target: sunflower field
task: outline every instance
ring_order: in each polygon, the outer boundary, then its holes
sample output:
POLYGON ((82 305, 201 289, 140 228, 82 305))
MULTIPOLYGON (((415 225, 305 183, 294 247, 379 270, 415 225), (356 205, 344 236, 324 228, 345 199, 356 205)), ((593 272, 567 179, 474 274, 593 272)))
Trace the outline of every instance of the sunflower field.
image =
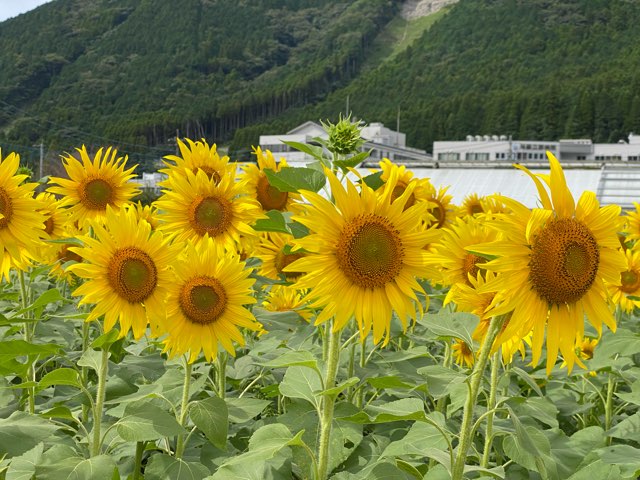
POLYGON ((470 197, 455 207, 446 190, 385 159, 369 173, 354 169, 365 159, 359 125, 345 118, 325 125, 329 137, 318 145, 289 144, 315 159, 302 169, 255 147, 255 163, 239 166, 205 141, 178 140, 179 153, 164 158, 162 193, 151 205, 136 204, 135 168, 112 147, 89 152, 84 146, 61 158, 68 178, 49 177, 33 184, 20 170, 20 157, 9 151, 0 155, 0 480, 164 479, 455 480, 480 478, 561 480, 636 479, 640 473, 640 328, 636 310, 640 302, 640 208, 625 213, 616 205, 601 207, 592 191, 573 198, 559 162, 549 153, 549 173, 536 173, 517 165, 538 189, 538 207, 531 209, 506 196, 470 197))

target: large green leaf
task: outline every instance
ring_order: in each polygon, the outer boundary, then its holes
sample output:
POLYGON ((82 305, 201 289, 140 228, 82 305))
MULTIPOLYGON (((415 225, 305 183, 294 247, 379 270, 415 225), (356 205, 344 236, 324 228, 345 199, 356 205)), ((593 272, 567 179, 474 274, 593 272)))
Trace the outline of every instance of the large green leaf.
POLYGON ((461 373, 439 365, 431 365, 429 366, 420 368, 416 371, 426 378, 427 386, 430 395, 437 399, 449 394, 453 386, 465 382, 468 377, 461 373))
POLYGON ((354 415, 343 417, 342 420, 358 423, 384 423, 403 420, 421 420, 425 418, 424 404, 422 400, 415 398, 407 398, 385 403, 381 405, 366 406, 364 410, 354 415))
POLYGON ((53 344, 36 344, 27 342, 23 340, 7 340, 0 342, 0 361, 11 359, 21 356, 42 355, 51 355, 57 353, 62 349, 59 345, 53 344))
POLYGON ((425 448, 434 448, 446 451, 448 447, 446 440, 438 429, 434 426, 428 423, 416 421, 411 427, 406 435, 401 439, 391 442, 383 452, 382 457, 401 457, 407 455, 416 457, 425 457, 425 448))
POLYGON ((183 427, 176 421, 175 417, 166 412, 160 408, 147 401, 139 401, 128 404, 124 411, 124 417, 118 420, 116 429, 118 434, 123 440, 132 442, 157 440, 163 437, 171 437, 186 433, 183 427))
POLYGON ((282 381, 279 386, 279 391, 283 396, 291 398, 300 398, 308 401, 318 409, 318 402, 317 393, 322 390, 322 383, 316 372, 309 368, 300 366, 293 366, 288 368, 282 381))
POLYGON ((264 366, 274 368, 281 368, 295 366, 301 366, 308 367, 318 372, 318 366, 316 357, 310 352, 306 350, 295 350, 281 349, 282 353, 278 356, 276 358, 258 363, 264 366))
POLYGON ((7 470, 5 480, 31 480, 36 471, 36 467, 41 460, 44 447, 43 443, 39 443, 34 447, 21 455, 13 458, 7 470))
POLYGON ((472 338, 472 334, 480 319, 475 315, 463 312, 440 312, 435 314, 429 313, 425 314, 422 318, 418 319, 417 322, 423 325, 436 336, 447 339, 458 339, 463 340, 472 350, 475 346, 472 338))
POLYGON ((108 455, 100 455, 87 459, 78 458, 79 461, 67 476, 65 480, 92 480, 103 479, 107 480, 112 478, 114 472, 117 468, 113 458, 108 455))
POLYGON ((606 435, 625 440, 631 440, 635 442, 640 442, 640 412, 636 412, 636 413, 626 418, 617 424, 606 433, 606 435))
POLYGON ((237 423, 244 423, 254 418, 262 412, 271 402, 264 400, 253 398, 241 397, 243 398, 234 398, 226 397, 225 400, 228 410, 228 417, 230 422, 237 423))
POLYGON ((69 368, 59 368, 61 369, 54 370, 45 375, 38 383, 38 387, 41 389, 54 385, 67 385, 79 388, 82 386, 78 372, 76 370, 69 368))
POLYGON ((164 454, 158 454, 152 456, 145 470, 144 480, 201 480, 211 473, 205 466, 198 462, 187 462, 181 459, 177 459, 171 456, 164 454))
POLYGON ((291 233, 287 226, 285 218, 280 211, 272 210, 265 213, 268 218, 263 218, 256 220, 253 226, 254 230, 260 231, 277 232, 288 234, 291 233))
POLYGON ((210 442, 220 449, 224 449, 226 445, 228 428, 228 412, 227 405, 224 400, 218 397, 211 397, 207 399, 195 402, 191 406, 189 412, 190 418, 194 423, 205 435, 210 442))
POLYGON ((20 411, 15 411, 7 419, 0 419, 0 452, 13 456, 21 455, 36 446, 42 441, 48 439, 60 428, 43 418, 20 411))
POLYGON ((268 169, 264 170, 270 185, 283 192, 297 192, 301 190, 316 192, 323 188, 326 182, 326 178, 323 173, 311 168, 297 168, 292 167, 288 168, 284 168, 277 172, 268 169))

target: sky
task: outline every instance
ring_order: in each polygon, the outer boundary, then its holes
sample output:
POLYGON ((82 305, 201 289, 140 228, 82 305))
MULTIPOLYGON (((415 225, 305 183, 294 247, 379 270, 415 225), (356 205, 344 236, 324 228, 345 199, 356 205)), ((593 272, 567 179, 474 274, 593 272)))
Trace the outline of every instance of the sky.
POLYGON ((47 3, 52 0, 0 0, 0 22, 33 9, 42 4, 47 3))

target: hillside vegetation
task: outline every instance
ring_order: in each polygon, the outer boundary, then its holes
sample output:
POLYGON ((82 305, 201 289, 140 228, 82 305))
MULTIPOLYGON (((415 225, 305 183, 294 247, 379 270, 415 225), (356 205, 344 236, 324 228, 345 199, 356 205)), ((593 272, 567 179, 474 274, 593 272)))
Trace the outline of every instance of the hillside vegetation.
POLYGON ((346 98, 356 117, 395 125, 398 110, 410 145, 430 150, 433 140, 463 138, 468 134, 504 134, 530 139, 591 136, 595 141, 617 141, 630 131, 640 131, 640 3, 623 0, 464 0, 432 16, 408 21, 399 16, 403 2, 387 0, 330 1, 326 0, 218 0, 119 0, 56 0, 29 13, 0 24, 0 137, 5 145, 30 145, 43 139, 49 149, 68 149, 81 143, 96 144, 115 142, 132 153, 139 152, 151 158, 170 148, 175 134, 231 144, 232 151, 239 154, 257 141, 260 133, 280 133, 308 119, 334 118, 345 109, 346 98))

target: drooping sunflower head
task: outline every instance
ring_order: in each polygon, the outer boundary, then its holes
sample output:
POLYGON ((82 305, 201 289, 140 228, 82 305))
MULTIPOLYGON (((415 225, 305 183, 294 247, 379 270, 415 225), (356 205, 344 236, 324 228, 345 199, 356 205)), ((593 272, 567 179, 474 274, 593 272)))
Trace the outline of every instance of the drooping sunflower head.
POLYGON ((581 359, 585 360, 589 360, 593 358, 595 348, 598 343, 598 338, 585 337, 579 343, 579 354, 581 359))
POLYGON ((295 286, 279 285, 273 285, 270 289, 262 304, 266 310, 277 312, 288 311, 294 311, 299 314, 302 318, 308 322, 312 316, 312 312, 307 307, 306 301, 302 298, 306 292, 298 290, 295 286))
POLYGON ((571 372, 576 358, 574 350, 575 338, 583 336, 585 315, 599 333, 603 322, 613 330, 616 326, 604 281, 616 284, 625 268, 624 256, 620 253, 617 229, 620 208, 614 205, 601 208, 593 192, 584 192, 576 205, 568 188, 561 166, 555 157, 548 152, 551 170, 550 175, 535 175, 522 166, 518 167, 531 177, 538 190, 542 207, 530 210, 514 201, 507 202, 512 214, 503 216, 494 226, 503 230, 503 238, 491 244, 478 245, 470 247, 478 252, 499 257, 486 263, 483 267, 500 273, 501 288, 506 300, 493 312, 497 315, 512 311, 512 317, 505 331, 505 337, 532 333, 533 365, 539 361, 546 331, 547 359, 547 372, 551 372, 560 350, 571 372))
POLYGON ((0 275, 9 281, 9 272, 12 267, 24 270, 29 266, 35 250, 42 246, 41 239, 46 236, 44 232, 44 215, 39 211, 40 203, 33 198, 33 193, 36 183, 24 183, 28 176, 18 174, 19 162, 19 155, 11 153, 3 159, 0 150, 0 275))
POLYGON ((196 175, 200 169, 204 172, 208 178, 217 183, 224 177, 229 176, 235 179, 235 172, 236 168, 234 164, 230 164, 228 155, 220 157, 216 144, 209 146, 207 142, 203 139, 195 142, 189 139, 181 140, 177 138, 177 142, 181 156, 175 155, 168 155, 164 157, 167 169, 159 170, 169 176, 184 175, 184 171, 189 171, 196 175))
POLYGON ((157 209, 155 205, 144 205, 139 201, 135 203, 129 203, 125 207, 135 212, 136 216, 139 220, 143 220, 149 223, 152 230, 156 230, 159 225, 159 221, 157 215, 157 209))
POLYGON ((86 228, 89 220, 103 221, 106 216, 107 206, 118 210, 133 197, 140 193, 137 183, 132 182, 135 166, 126 169, 127 157, 119 157, 116 149, 109 146, 106 150, 100 147, 92 160, 85 146, 78 149, 79 159, 71 155, 62 156, 62 160, 66 171, 69 178, 51 177, 49 181, 51 185, 48 189, 49 192, 62 196, 62 205, 69 208, 70 222, 77 222, 80 228, 86 228))
POLYGON ((261 326, 245 306, 256 302, 252 286, 255 280, 249 277, 250 272, 240 260, 238 256, 228 255, 223 246, 208 238, 197 244, 189 243, 185 251, 186 258, 173 262, 175 277, 167 298, 167 314, 160 326, 160 332, 168 334, 164 341, 165 349, 171 357, 189 352, 189 361, 194 362, 202 351, 209 362, 216 358, 219 343, 228 353, 235 354, 234 344, 244 345, 243 328, 255 331, 260 330, 261 326))
POLYGON ((57 253, 61 244, 49 243, 45 240, 57 240, 71 236, 67 234, 67 230, 71 224, 68 222, 69 216, 67 210, 60 207, 60 202, 56 200, 55 196, 46 192, 42 192, 36 196, 35 200, 38 202, 38 210, 43 216, 44 220, 43 224, 44 228, 44 240, 33 252, 38 262, 46 264, 53 264, 57 259, 57 253))
POLYGON ((286 267, 295 261, 305 256, 305 253, 295 248, 295 240, 293 236, 275 232, 265 232, 260 237, 260 241, 255 248, 253 255, 262 261, 262 265, 260 271, 261 274, 273 280, 280 280, 283 275, 288 282, 294 282, 301 274, 301 272, 284 271, 286 267))
POLYGON ((405 209, 406 203, 413 192, 414 186, 410 185, 401 196, 391 201, 398 178, 393 175, 386 183, 385 190, 379 195, 366 185, 362 185, 359 192, 348 178, 344 187, 331 171, 326 171, 334 202, 312 192, 302 192, 311 204, 305 206, 305 214, 292 217, 310 229, 310 235, 297 240, 298 245, 310 253, 293 263, 283 270, 304 273, 297 282, 298 288, 308 288, 312 306, 324 308, 315 321, 317 325, 334 316, 334 329, 341 329, 353 315, 359 326, 362 339, 373 329, 374 342, 388 341, 392 312, 396 311, 404 327, 408 319, 415 318, 417 308, 422 308, 416 293, 423 293, 422 287, 415 281, 425 273, 427 252, 422 248, 436 236, 433 232, 425 230, 420 219, 426 210, 426 202, 405 209))
POLYGON ((96 238, 86 235, 81 238, 85 247, 69 247, 68 250, 82 258, 83 262, 70 265, 67 270, 84 279, 85 283, 74 291, 73 295, 83 297, 79 304, 95 304, 87 319, 92 320, 104 315, 104 329, 109 332, 119 321, 122 337, 132 328, 135 339, 140 339, 149 323, 154 332, 165 314, 164 300, 167 290, 173 279, 168 269, 169 263, 178 256, 182 246, 178 243, 170 244, 160 231, 152 232, 149 223, 138 219, 134 210, 122 208, 118 211, 107 208, 104 225, 96 221, 90 222, 96 238))
POLYGON ((244 172, 240 177, 240 181, 245 183, 248 195, 256 200, 260 206, 262 210, 266 212, 271 210, 286 211, 290 211, 300 199, 300 195, 293 192, 282 191, 271 185, 268 177, 265 171, 274 172, 279 172, 285 168, 289 168, 285 159, 281 158, 279 162, 276 161, 272 153, 268 150, 263 152, 260 147, 254 147, 253 153, 256 157, 256 164, 249 164, 243 167, 244 172))
POLYGON ((456 208, 452 203, 452 196, 447 194, 448 187, 441 187, 437 190, 429 181, 426 199, 430 205, 429 212, 433 217, 433 221, 428 225, 436 228, 441 229, 452 223, 456 217, 456 208))
POLYGON ((461 366, 465 366, 468 368, 472 368, 475 362, 474 354, 472 349, 465 341, 457 338, 452 346, 453 352, 453 356, 455 363, 461 366))
POLYGON ((199 241, 207 237, 212 238, 226 245, 229 250, 235 250, 241 235, 255 236, 256 232, 250 227, 262 214, 255 200, 246 195, 243 186, 228 175, 223 177, 217 182, 201 171, 195 174, 186 169, 184 175, 169 177, 166 185, 169 187, 154 204, 158 208, 159 230, 174 236, 180 241, 192 240, 199 241))
POLYGON ((385 192, 385 184, 393 177, 395 185, 391 193, 391 203, 398 198, 405 192, 410 184, 412 185, 412 192, 405 203, 405 209, 409 208, 417 203, 424 202, 430 202, 424 220, 429 226, 433 224, 438 220, 431 213, 433 209, 438 206, 435 202, 431 202, 433 198, 433 187, 428 178, 413 178, 413 173, 404 166, 397 165, 385 158, 379 163, 382 173, 380 177, 384 184, 376 191, 381 194, 385 192))

